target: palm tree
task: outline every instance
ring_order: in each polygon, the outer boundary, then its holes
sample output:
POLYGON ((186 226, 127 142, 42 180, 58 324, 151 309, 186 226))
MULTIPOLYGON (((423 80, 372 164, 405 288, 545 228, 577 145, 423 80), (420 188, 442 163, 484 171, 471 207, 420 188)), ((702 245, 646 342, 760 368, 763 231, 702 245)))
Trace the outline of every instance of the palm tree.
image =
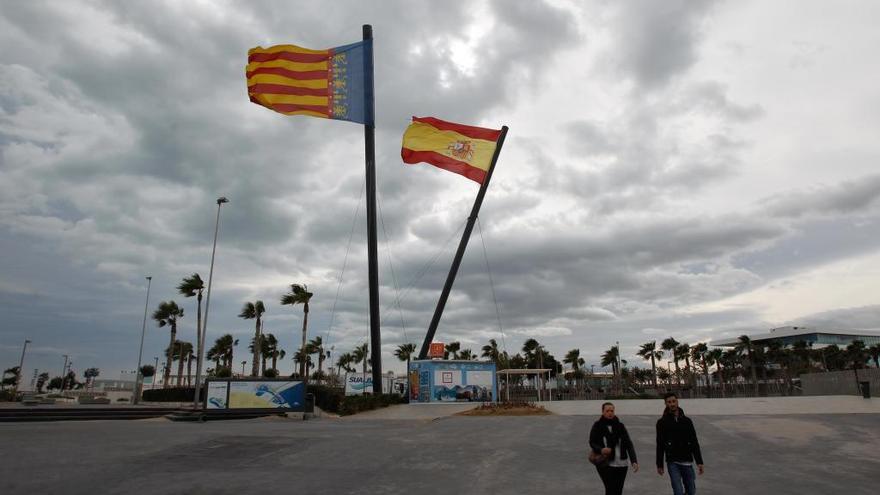
POLYGON ((260 361, 260 351, 262 347, 260 343, 261 337, 261 320, 262 316, 265 312, 265 307, 261 299, 254 302, 246 302, 243 307, 241 312, 238 316, 244 319, 255 319, 255 332, 253 341, 257 344, 252 346, 252 369, 251 376, 258 376, 260 361))
POLYGON ((177 339, 174 343, 174 348, 172 352, 172 359, 178 361, 178 372, 177 377, 176 386, 179 387, 183 386, 183 371, 185 356, 185 346, 186 342, 177 339))
POLYGON ((253 354, 257 356, 257 365, 259 376, 264 375, 266 367, 264 366, 269 354, 268 347, 267 336, 261 334, 259 337, 252 338, 248 348, 251 352, 253 354))
POLYGON ((337 374, 338 376, 343 369, 347 372, 352 372, 355 370, 348 365, 352 364, 354 361, 354 356, 350 353, 342 353, 337 359, 337 364, 336 362, 337 370, 337 374))
POLYGON ((726 393, 724 376, 722 370, 723 349, 715 348, 708 351, 706 354, 707 363, 716 365, 716 370, 721 389, 721 396, 725 397, 726 393))
POLYGON ((880 368, 880 344, 874 344, 867 349, 867 351, 872 360, 874 361, 875 367, 880 368))
POLYGON ((620 388, 619 377, 619 350, 618 346, 613 346, 601 355, 601 361, 600 363, 602 367, 606 367, 610 365, 612 368, 613 375, 615 380, 618 384, 618 389, 620 388))
POLYGON ((677 354, 679 360, 685 360, 685 367, 682 372, 683 376, 687 377, 687 381, 689 385, 694 386, 694 377, 691 366, 690 359, 690 345, 686 343, 680 343, 676 348, 673 354, 677 354))
POLYGON ((679 356, 676 351, 680 343, 671 337, 664 340, 661 344, 662 350, 672 353, 673 360, 675 365, 675 374, 677 382, 679 388, 681 387, 680 374, 678 362, 679 356))
POLYGON ((49 380, 50 376, 48 372, 44 372, 39 374, 36 384, 37 390, 38 393, 42 393, 42 389, 49 380))
POLYGON ((450 355, 453 360, 459 359, 459 353, 461 346, 460 342, 455 341, 445 345, 444 359, 450 359, 450 355))
POLYGON ((541 346, 536 339, 530 338, 525 341, 522 348, 523 356, 527 363, 527 367, 532 368, 537 368, 539 367, 537 363, 538 351, 541 346))
POLYGON ((461 360, 465 360, 468 361, 476 359, 476 355, 474 353, 471 349, 465 349, 461 351, 460 350, 458 358, 461 360))
POLYGON ((271 365, 271 369, 277 370, 277 360, 286 358, 286 352, 278 346, 279 343, 277 339, 273 334, 269 333, 263 337, 263 341, 265 349, 265 355, 272 360, 271 365))
MULTIPOLYGON (((306 284, 291 284, 289 293, 282 296, 280 303, 283 305, 290 305, 294 306, 298 304, 303 304, 303 318, 301 351, 306 352, 307 331, 309 307, 309 302, 314 293, 308 291, 306 284)), ((300 364, 300 374, 307 385, 308 379, 306 367, 307 360, 303 360, 300 364)))
POLYGON ((366 343, 356 347, 352 353, 353 359, 353 363, 357 364, 359 363, 363 363, 363 369, 364 377, 366 377, 368 360, 369 348, 368 344, 366 343))
POLYGON ((652 365, 652 373, 653 385, 655 389, 658 389, 656 364, 655 359, 662 359, 663 355, 663 351, 656 348, 656 341, 650 341, 642 345, 636 354, 646 360, 650 360, 652 365))
POLYGON ((186 385, 187 387, 191 385, 191 374, 192 360, 194 353, 194 349, 192 343, 188 342, 181 342, 181 360, 185 360, 186 362, 187 373, 186 378, 186 385))
POLYGON ((580 369, 581 366, 585 365, 585 360, 580 357, 580 349, 572 349, 568 351, 563 359, 563 362, 572 366, 573 372, 573 377, 575 381, 575 386, 577 387, 579 378, 581 374, 580 369))
POLYGON ((308 347, 312 353, 318 353, 318 372, 319 376, 323 376, 323 363, 326 357, 321 336, 317 336, 308 342, 307 348, 308 347))
POLYGON ((754 386, 754 392, 755 396, 759 396, 759 385, 756 372, 756 363, 754 359, 753 344, 750 338, 746 335, 741 335, 739 338, 739 342, 735 348, 741 352, 745 351, 747 353, 752 382, 754 386))
POLYGON ((184 310, 178 307, 174 301, 160 302, 156 311, 153 313, 152 318, 157 321, 160 328, 168 325, 170 328, 170 340, 168 348, 166 351, 166 366, 164 371, 163 388, 167 388, 170 375, 170 369, 172 361, 172 354, 177 331, 177 320, 184 317, 184 310))
POLYGON ((481 356, 490 360, 495 363, 497 369, 499 370, 508 367, 506 353, 503 353, 499 348, 496 339, 490 339, 488 344, 483 346, 481 356))
POLYGON ((215 347, 217 347, 219 355, 223 362, 223 366, 232 369, 234 361, 234 347, 238 345, 239 341, 238 339, 234 339, 231 334, 225 334, 215 341, 215 347))
POLYGON ((185 297, 197 296, 197 316, 196 339, 196 348, 200 353, 202 348, 201 337, 201 329, 202 325, 201 318, 201 308, 202 296, 204 288, 204 284, 198 273, 193 273, 192 276, 184 278, 177 288, 179 293, 185 297))
POLYGON ((305 380, 308 376, 308 370, 313 367, 310 353, 308 347, 298 349, 294 354, 294 362, 298 364, 300 369, 304 371, 305 375, 300 375, 300 379, 305 380))
POLYGON ((394 352, 394 355, 401 361, 406 361, 407 391, 406 397, 410 397, 409 390, 409 381, 408 377, 410 368, 411 358, 413 354, 416 350, 416 345, 412 343, 408 343, 404 344, 400 344, 394 352))
POLYGON ((707 396, 710 396, 711 390, 711 386, 709 376, 709 365, 707 353, 709 352, 707 343, 699 343, 690 348, 690 356, 693 358, 695 367, 700 362, 704 373, 706 390, 707 390, 707 396))

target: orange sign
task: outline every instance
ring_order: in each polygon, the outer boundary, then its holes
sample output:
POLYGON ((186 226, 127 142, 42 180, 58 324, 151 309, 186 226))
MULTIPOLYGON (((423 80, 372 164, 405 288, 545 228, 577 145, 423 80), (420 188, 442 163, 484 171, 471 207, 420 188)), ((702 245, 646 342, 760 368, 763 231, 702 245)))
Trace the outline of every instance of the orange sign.
POLYGON ((441 358, 444 356, 445 348, 445 344, 437 342, 431 342, 429 349, 429 357, 434 358, 441 358))

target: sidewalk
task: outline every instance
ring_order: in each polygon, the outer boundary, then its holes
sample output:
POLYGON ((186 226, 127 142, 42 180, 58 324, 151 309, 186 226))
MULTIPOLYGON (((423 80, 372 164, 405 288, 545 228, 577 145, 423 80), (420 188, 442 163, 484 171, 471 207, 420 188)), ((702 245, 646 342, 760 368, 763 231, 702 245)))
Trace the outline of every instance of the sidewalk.
MULTIPOLYGON (((774 397, 711 399, 681 399, 680 404, 688 416, 713 415, 744 415, 748 414, 765 415, 800 414, 880 414, 880 398, 864 399, 857 396, 801 396, 799 397, 774 397)), ((405 404, 361 413, 342 418, 347 421, 360 420, 430 420, 451 416, 457 413, 477 407, 479 403, 428 403, 426 404, 405 404)), ((599 415, 603 400, 591 400, 589 401, 549 401, 537 403, 555 414, 564 416, 599 415)), ((658 399, 648 400, 635 399, 614 401, 618 416, 646 415, 660 415, 664 407, 662 400, 658 399)))

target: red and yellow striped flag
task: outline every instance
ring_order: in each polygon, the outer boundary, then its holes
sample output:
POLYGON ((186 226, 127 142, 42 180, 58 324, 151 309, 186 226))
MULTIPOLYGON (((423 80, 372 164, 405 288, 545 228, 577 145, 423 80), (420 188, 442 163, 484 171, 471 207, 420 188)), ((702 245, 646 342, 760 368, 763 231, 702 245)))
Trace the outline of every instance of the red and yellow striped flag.
POLYGON ((372 40, 365 41, 323 50, 314 50, 292 45, 279 45, 266 48, 258 47, 249 50, 246 71, 248 94, 252 102, 286 115, 303 115, 356 122, 373 126, 372 75, 372 40))
POLYGON ((453 123, 430 117, 413 117, 413 121, 404 134, 401 155, 404 163, 413 164, 424 162, 461 175, 482 184, 488 171, 502 131, 453 123))

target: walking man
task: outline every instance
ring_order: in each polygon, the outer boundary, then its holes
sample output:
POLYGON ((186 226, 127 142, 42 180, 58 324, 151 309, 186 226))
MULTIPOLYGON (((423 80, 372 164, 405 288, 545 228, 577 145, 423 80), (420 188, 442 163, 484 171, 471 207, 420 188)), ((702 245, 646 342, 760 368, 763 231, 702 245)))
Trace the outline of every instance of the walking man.
POLYGON ((678 397, 673 393, 667 393, 664 397, 665 409, 662 417, 656 423, 656 462, 657 472, 661 477, 664 473, 664 458, 672 486, 674 495, 696 495, 694 463, 696 463, 697 471, 701 476, 704 472, 703 461, 695 429, 692 422, 678 405, 678 397))

